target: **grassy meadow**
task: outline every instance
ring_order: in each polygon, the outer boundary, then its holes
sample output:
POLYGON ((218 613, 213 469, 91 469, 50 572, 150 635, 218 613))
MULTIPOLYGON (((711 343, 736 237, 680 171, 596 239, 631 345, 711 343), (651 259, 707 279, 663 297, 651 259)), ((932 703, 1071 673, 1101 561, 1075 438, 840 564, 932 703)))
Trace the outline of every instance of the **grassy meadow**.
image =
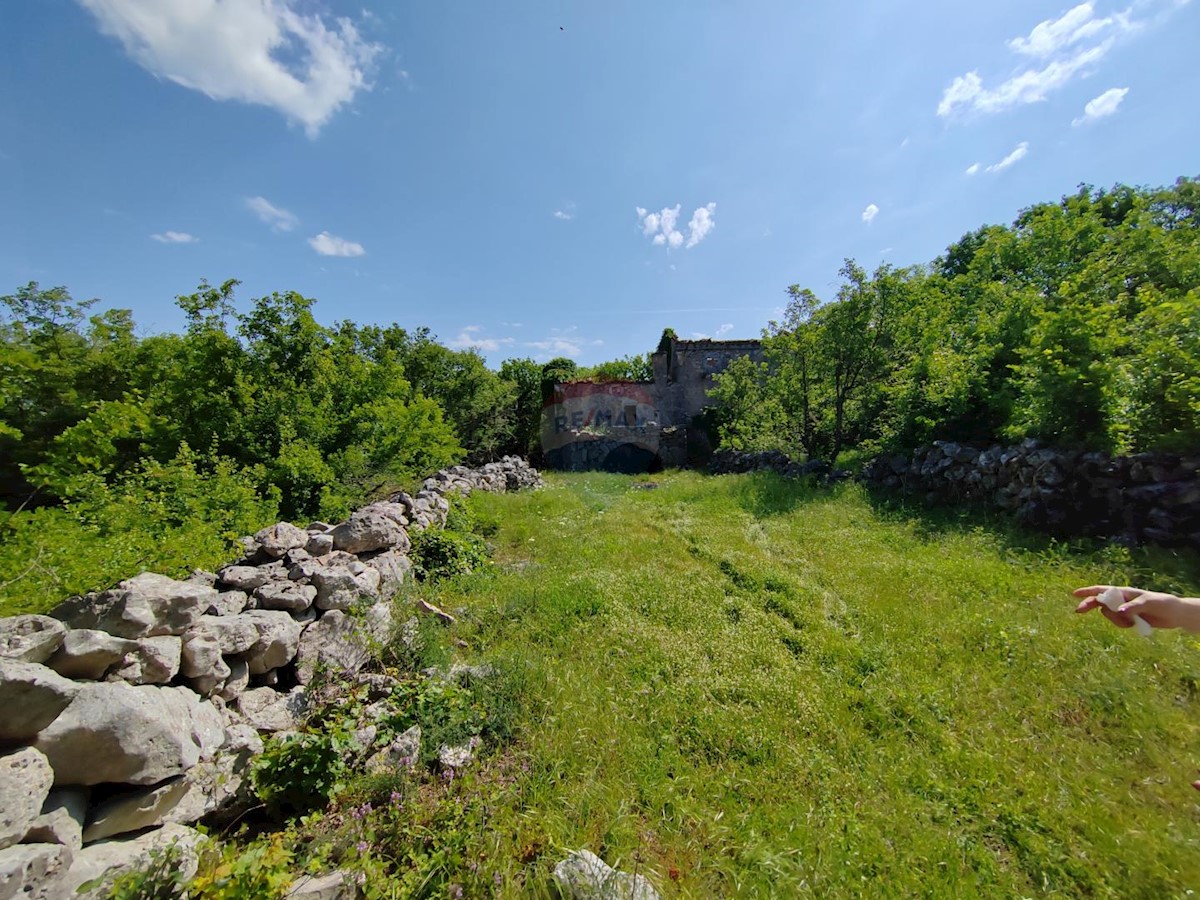
POLYGON ((880 504, 853 483, 825 490, 762 475, 714 477, 688 473, 635 477, 594 473, 549 476, 546 490, 471 499, 478 517, 492 524, 495 566, 424 589, 423 596, 461 615, 451 634, 462 657, 497 661, 523 684, 516 741, 451 793, 470 823, 455 857, 504 897, 550 893, 549 872, 568 850, 586 846, 620 869, 647 874, 665 896, 1183 896, 1200 885, 1200 795, 1190 787, 1200 761, 1200 644, 1194 636, 1159 632, 1150 641, 1073 612, 1072 587, 1095 582, 1131 582, 1195 595, 1198 585, 1195 558, 1055 544, 965 512, 880 504))

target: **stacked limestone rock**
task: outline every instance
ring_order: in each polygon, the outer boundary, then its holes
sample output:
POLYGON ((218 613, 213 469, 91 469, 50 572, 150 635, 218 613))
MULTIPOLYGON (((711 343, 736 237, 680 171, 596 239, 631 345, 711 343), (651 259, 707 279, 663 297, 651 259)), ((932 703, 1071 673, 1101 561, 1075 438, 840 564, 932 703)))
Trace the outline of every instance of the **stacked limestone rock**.
POLYGON ((780 451, 743 451, 724 449, 718 451, 713 455, 708 468, 710 474, 736 474, 760 471, 773 471, 785 477, 815 476, 832 481, 840 480, 849 477, 849 473, 834 469, 827 463, 821 460, 809 460, 803 463, 792 461, 790 457, 780 451))
POLYGON ((1102 535, 1133 543, 1200 546, 1200 457, 1150 453, 1114 458, 1100 453, 1054 449, 1029 439, 1020 445, 979 447, 942 440, 916 450, 912 456, 894 455, 876 458, 863 470, 864 479, 884 486, 925 492, 929 499, 973 500, 1016 513, 1027 525, 1067 535, 1102 535))
MULTIPOLYGON (((243 540, 244 556, 216 573, 197 572, 185 582, 145 572, 107 591, 67 600, 48 616, 29 615, 0 619, 0 758, 0 898, 73 896, 80 885, 143 861, 152 849, 175 842, 185 865, 194 867, 200 834, 185 825, 248 800, 248 763, 263 747, 260 735, 295 729, 305 708, 305 689, 318 665, 351 676, 367 662, 372 644, 386 639, 393 623, 390 598, 411 568, 409 532, 445 524, 451 492, 504 491, 541 484, 540 475, 521 459, 507 458, 475 470, 455 466, 428 479, 414 498, 401 493, 362 508, 337 526, 317 522, 304 529, 281 522, 243 540)), ((80 896, 103 896, 100 885, 80 896)))

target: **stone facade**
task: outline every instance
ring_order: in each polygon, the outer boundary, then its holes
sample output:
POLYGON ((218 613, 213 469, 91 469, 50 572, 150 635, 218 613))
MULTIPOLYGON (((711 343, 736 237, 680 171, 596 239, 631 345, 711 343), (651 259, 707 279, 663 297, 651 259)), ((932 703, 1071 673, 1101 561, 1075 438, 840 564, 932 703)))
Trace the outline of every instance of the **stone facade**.
POLYGON ((651 471, 663 468, 705 464, 713 451, 704 429, 695 427, 695 418, 713 403, 708 396, 716 377, 738 358, 746 355, 761 362, 763 348, 758 340, 673 340, 651 356, 653 381, 575 382, 558 384, 543 410, 542 447, 547 463, 554 468, 574 471, 595 469, 626 472, 651 471))

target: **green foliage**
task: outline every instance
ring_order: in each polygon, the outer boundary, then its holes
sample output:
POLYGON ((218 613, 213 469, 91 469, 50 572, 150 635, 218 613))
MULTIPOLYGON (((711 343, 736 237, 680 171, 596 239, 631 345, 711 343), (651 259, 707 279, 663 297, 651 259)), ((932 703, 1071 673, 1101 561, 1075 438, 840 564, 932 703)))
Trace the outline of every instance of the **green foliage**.
POLYGON ((509 451, 523 456, 534 456, 540 452, 540 434, 542 410, 542 367, 530 358, 505 360, 499 371, 499 377, 512 386, 513 406, 511 412, 512 436, 509 451))
POLYGON ((599 382, 614 381, 635 381, 646 382, 654 380, 650 354, 638 354, 624 357, 577 370, 573 380, 587 380, 599 382))
POLYGON ((67 596, 102 589, 147 569, 182 578, 193 568, 216 568, 236 553, 236 539, 277 520, 278 493, 273 487, 261 492, 262 469, 241 467, 227 458, 195 453, 185 445, 165 464, 146 459, 111 482, 94 473, 82 473, 69 479, 68 504, 12 513, 0 521, 0 615, 47 611, 67 596))
POLYGON ((194 879, 187 884, 187 896, 196 900, 276 900, 287 895, 287 890, 293 881, 292 870, 294 854, 284 843, 282 834, 258 838, 247 846, 210 843, 201 855, 199 868, 194 879))
POLYGON ((283 813, 302 813, 322 807, 343 787, 348 771, 343 755, 345 739, 335 733, 304 733, 269 739, 261 755, 254 760, 251 772, 252 781, 256 794, 272 810, 283 813))
POLYGON ((666 327, 663 331, 657 346, 657 352, 664 352, 669 350, 673 342, 678 340, 677 334, 674 329, 670 327, 666 327))
POLYGON ((784 322, 772 324, 764 337, 767 368, 732 367, 716 383, 722 439, 730 447, 799 449, 811 456, 833 457, 849 446, 909 448, 936 438, 976 441, 1008 441, 1031 436, 1062 445, 1121 452, 1166 449, 1188 451, 1200 446, 1200 404, 1196 285, 1200 282, 1200 231, 1195 218, 1197 181, 1182 178, 1172 187, 1153 191, 1119 186, 1107 191, 1085 188, 1055 204, 1041 204, 1023 211, 1011 227, 987 226, 964 236, 929 266, 898 270, 884 265, 869 276, 851 261, 842 269, 843 283, 835 300, 822 305, 812 293, 792 285, 784 322))
POLYGON ((464 457, 456 430, 477 457, 490 455, 509 434, 506 414, 497 425, 491 409, 510 406, 508 383, 486 370, 477 354, 453 352, 435 343, 424 330, 412 335, 397 327, 321 326, 312 315, 314 301, 293 291, 257 298, 243 314, 234 307, 235 280, 214 287, 203 281, 195 293, 177 298, 188 322, 184 334, 136 339, 128 312, 113 311, 87 319, 88 303, 75 303, 62 287, 42 292, 35 283, 0 301, 7 314, 0 331, 0 450, 0 491, 16 498, 37 487, 41 497, 65 499, 79 492, 73 481, 93 474, 111 482, 146 458, 167 462, 184 445, 208 448, 247 467, 261 467, 263 489, 278 488, 283 514, 289 517, 336 516, 381 487, 414 479, 464 457))
POLYGON ((410 555, 415 576, 423 581, 450 577, 468 573, 486 565, 488 561, 487 547, 483 539, 473 534, 453 531, 448 529, 430 529, 413 535, 410 555))
POLYGON ((526 675, 514 768, 489 773, 488 826, 447 857, 446 880, 472 879, 471 862, 499 877, 498 896, 523 896, 547 880, 564 847, 589 846, 623 870, 643 872, 667 896, 860 896, 867 882, 904 896, 1174 895, 1200 878, 1190 836, 1172 824, 1190 815, 1196 691, 1180 686, 1193 682, 1195 640, 1167 632, 1148 642, 1072 612, 1071 587, 1096 581, 1143 584, 1193 594, 1200 588, 1200 561, 1192 554, 1147 556, 1112 547, 1063 546, 963 512, 877 507, 856 484, 822 491, 765 474, 708 479, 690 472, 656 476, 657 491, 635 491, 628 476, 553 475, 545 492, 473 497, 481 512, 501 518, 495 568, 436 586, 428 598, 446 608, 465 607, 455 635, 494 658, 512 658, 526 675), (1156 834, 1155 853, 1146 854, 1126 839, 1131 834, 1156 834))
POLYGON ((107 894, 108 900, 174 900, 186 894, 187 879, 183 877, 180 866, 181 852, 176 844, 172 843, 163 848, 151 851, 145 864, 119 875, 113 882, 107 894))

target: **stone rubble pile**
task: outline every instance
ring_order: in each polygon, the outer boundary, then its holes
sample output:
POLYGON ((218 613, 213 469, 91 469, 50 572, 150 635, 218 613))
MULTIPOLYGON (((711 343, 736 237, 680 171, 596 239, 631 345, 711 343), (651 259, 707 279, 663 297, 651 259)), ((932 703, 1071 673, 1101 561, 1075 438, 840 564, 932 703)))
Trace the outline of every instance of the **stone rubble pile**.
POLYGON ((722 449, 715 452, 708 466, 709 473, 714 475, 727 474, 738 474, 757 471, 773 471, 785 477, 815 476, 824 480, 833 481, 843 480, 850 477, 850 473, 832 468, 829 464, 821 460, 813 459, 803 463, 795 462, 787 455, 780 451, 743 451, 722 449))
MULTIPOLYGON (((263 748, 261 735, 297 729, 306 709, 306 689, 319 667, 338 677, 354 677, 393 628, 392 596, 411 570, 409 533, 445 525, 451 493, 503 492, 541 485, 540 473, 517 457, 472 469, 457 465, 428 478, 414 497, 400 493, 357 510, 338 525, 316 522, 303 529, 283 521, 242 540, 243 556, 215 573, 197 572, 184 581, 142 572, 106 591, 68 599, 48 615, 21 615, 0 621, 0 898, 102 897, 117 870, 140 864, 153 849, 175 842, 185 868, 195 869, 200 833, 186 825, 250 800, 249 763, 263 748), (76 894, 81 885, 96 880, 102 883, 76 894)), ((379 751, 411 758, 414 749, 406 744, 379 751)))
POLYGON ((884 487, 924 492, 929 500, 976 501, 1013 512, 1028 526, 1066 536, 1090 535, 1114 538, 1130 544, 1148 543, 1200 547, 1200 455, 1183 456, 1156 452, 1114 458, 1101 453, 1053 449, 1031 439, 1018 445, 981 447, 941 441, 917 449, 911 456, 887 455, 876 458, 863 469, 864 480, 884 487))

